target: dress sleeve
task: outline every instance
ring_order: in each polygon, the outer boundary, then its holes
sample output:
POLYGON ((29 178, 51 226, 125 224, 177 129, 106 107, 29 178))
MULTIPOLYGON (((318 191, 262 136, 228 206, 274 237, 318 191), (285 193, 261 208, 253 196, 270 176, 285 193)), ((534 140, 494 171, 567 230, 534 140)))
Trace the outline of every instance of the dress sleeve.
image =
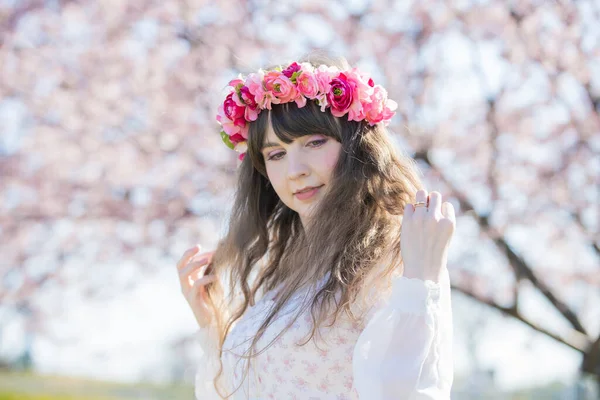
POLYGON ((220 400, 221 398, 216 391, 213 384, 213 379, 218 371, 219 367, 218 351, 216 330, 210 327, 200 328, 196 334, 196 338, 199 343, 202 350, 202 354, 197 365, 195 380, 195 396, 197 400, 220 400))
POLYGON ((446 268, 438 284, 429 280, 411 279, 400 276, 393 278, 392 289, 389 299, 380 303, 370 314, 365 328, 359 337, 353 353, 353 365, 354 385, 360 399, 387 400, 399 399, 420 400, 434 400, 449 399, 453 378, 452 338, 453 332, 449 277, 446 268))

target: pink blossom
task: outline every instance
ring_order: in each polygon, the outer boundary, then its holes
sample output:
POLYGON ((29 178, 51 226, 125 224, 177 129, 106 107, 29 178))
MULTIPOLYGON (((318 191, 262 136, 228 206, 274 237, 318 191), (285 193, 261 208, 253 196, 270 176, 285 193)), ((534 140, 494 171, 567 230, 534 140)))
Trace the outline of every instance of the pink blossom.
POLYGON ((264 81, 266 78, 265 72, 259 69, 259 73, 249 74, 246 81, 246 85, 251 93, 255 97, 255 101, 260 109, 272 109, 271 104, 279 104, 280 101, 271 90, 268 89, 264 81))
POLYGON ((371 126, 383 121, 385 123, 389 122, 395 113, 394 111, 397 107, 397 104, 393 101, 388 99, 386 90, 379 85, 376 85, 370 98, 370 102, 365 104, 365 117, 371 126))
POLYGON ((316 80, 317 80, 319 92, 323 94, 328 93, 331 87, 330 84, 333 76, 333 72, 329 69, 323 67, 325 66, 321 66, 315 71, 314 75, 316 80))
POLYGON ((301 70, 304 72, 310 72, 310 73, 314 72, 315 68, 314 67, 311 63, 306 62, 302 62, 301 64, 300 62, 301 70))
POLYGON ((316 78, 312 73, 303 71, 297 78, 297 88, 300 93, 307 98, 311 99, 315 99, 319 92, 319 83, 316 78))
POLYGON ((295 101, 300 97, 295 85, 287 76, 277 71, 270 71, 265 75, 264 82, 265 90, 272 92, 279 101, 279 103, 286 103, 291 101, 295 101))
POLYGON ((259 89, 262 89, 262 80, 264 76, 264 71, 260 70, 256 73, 249 74, 246 78, 245 85, 248 89, 251 95, 255 96, 256 103, 258 103, 258 100, 256 100, 257 93, 259 89))
POLYGON ((298 95, 294 101, 295 101, 299 109, 305 106, 307 101, 307 98, 302 95, 302 94, 298 92, 298 95))
POLYGON ((232 87, 235 90, 239 89, 239 87, 243 86, 245 81, 240 78, 237 78, 232 80, 228 83, 228 86, 232 87))
POLYGON ((362 102, 355 100, 352 104, 348 111, 348 120, 351 121, 361 121, 366 118, 365 117, 365 111, 362 102))

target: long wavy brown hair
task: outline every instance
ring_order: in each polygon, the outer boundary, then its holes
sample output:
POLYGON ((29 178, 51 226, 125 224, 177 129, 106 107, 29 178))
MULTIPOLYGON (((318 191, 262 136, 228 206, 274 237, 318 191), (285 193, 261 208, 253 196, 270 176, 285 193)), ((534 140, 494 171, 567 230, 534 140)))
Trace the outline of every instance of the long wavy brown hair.
MULTIPOLYGON (((249 352, 241 357, 248 360, 246 373, 252 358, 266 350, 292 325, 298 316, 310 308, 313 324, 310 335, 303 344, 311 340, 320 326, 329 321, 332 326, 342 311, 356 322, 365 316, 353 314, 354 304, 365 304, 361 309, 368 310, 369 303, 362 289, 378 286, 389 288, 391 274, 401 268, 400 229, 405 204, 414 201, 416 191, 422 187, 418 170, 413 159, 396 150, 385 127, 335 117, 329 112, 322 112, 316 103, 309 100, 304 108, 298 108, 295 103, 273 105, 272 110, 264 110, 249 127, 248 152, 238 169, 238 183, 227 232, 216 249, 209 268, 221 279, 207 288, 215 313, 215 323, 219 340, 219 355, 223 354, 223 344, 233 325, 256 300, 257 295, 281 286, 271 310, 253 338, 249 352), (317 132, 328 136, 341 143, 340 155, 324 197, 312 210, 310 226, 303 226, 297 213, 283 203, 270 184, 261 150, 269 122, 280 141, 288 143, 299 137, 317 132), (265 348, 258 350, 256 344, 288 300, 300 290, 324 281, 302 305, 285 329, 265 348)), ((323 64, 349 69, 347 60, 314 53, 300 60, 317 66, 323 64)), ((228 398, 232 394, 222 394, 218 381, 223 369, 222 364, 213 382, 222 398, 228 398)))

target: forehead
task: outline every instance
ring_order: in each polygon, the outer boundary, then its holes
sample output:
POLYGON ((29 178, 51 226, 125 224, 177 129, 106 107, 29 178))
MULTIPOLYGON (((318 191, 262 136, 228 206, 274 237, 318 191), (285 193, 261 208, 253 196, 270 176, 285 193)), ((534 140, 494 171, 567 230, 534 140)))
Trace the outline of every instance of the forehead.
POLYGON ((278 138, 273 128, 270 118, 269 118, 267 123, 266 126, 266 133, 264 136, 264 142, 273 142, 278 141, 278 138))

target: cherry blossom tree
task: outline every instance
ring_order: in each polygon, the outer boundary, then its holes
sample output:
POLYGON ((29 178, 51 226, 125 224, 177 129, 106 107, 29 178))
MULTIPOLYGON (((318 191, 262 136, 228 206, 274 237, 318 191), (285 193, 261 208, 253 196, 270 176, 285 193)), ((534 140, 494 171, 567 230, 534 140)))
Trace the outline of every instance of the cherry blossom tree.
POLYGON ((278 2, 241 0, 89 1, 0 1, 0 276, 0 319, 23 317, 29 332, 51 336, 46 323, 63 307, 54 294, 76 289, 80 298, 108 298, 136 284, 139 270, 152 274, 194 242, 214 247, 234 184, 237 156, 221 143, 214 117, 224 87, 231 77, 271 64, 288 62, 316 48, 340 55, 371 73, 400 105, 391 129, 400 149, 412 155, 420 164, 429 189, 440 191, 457 206, 458 229, 449 266, 456 297, 474 300, 581 354, 580 372, 600 378, 600 239, 598 231, 600 192, 600 3, 593 1, 487 1, 481 0, 278 2), (113 271, 124 259, 133 262, 132 272, 117 279, 113 271))

